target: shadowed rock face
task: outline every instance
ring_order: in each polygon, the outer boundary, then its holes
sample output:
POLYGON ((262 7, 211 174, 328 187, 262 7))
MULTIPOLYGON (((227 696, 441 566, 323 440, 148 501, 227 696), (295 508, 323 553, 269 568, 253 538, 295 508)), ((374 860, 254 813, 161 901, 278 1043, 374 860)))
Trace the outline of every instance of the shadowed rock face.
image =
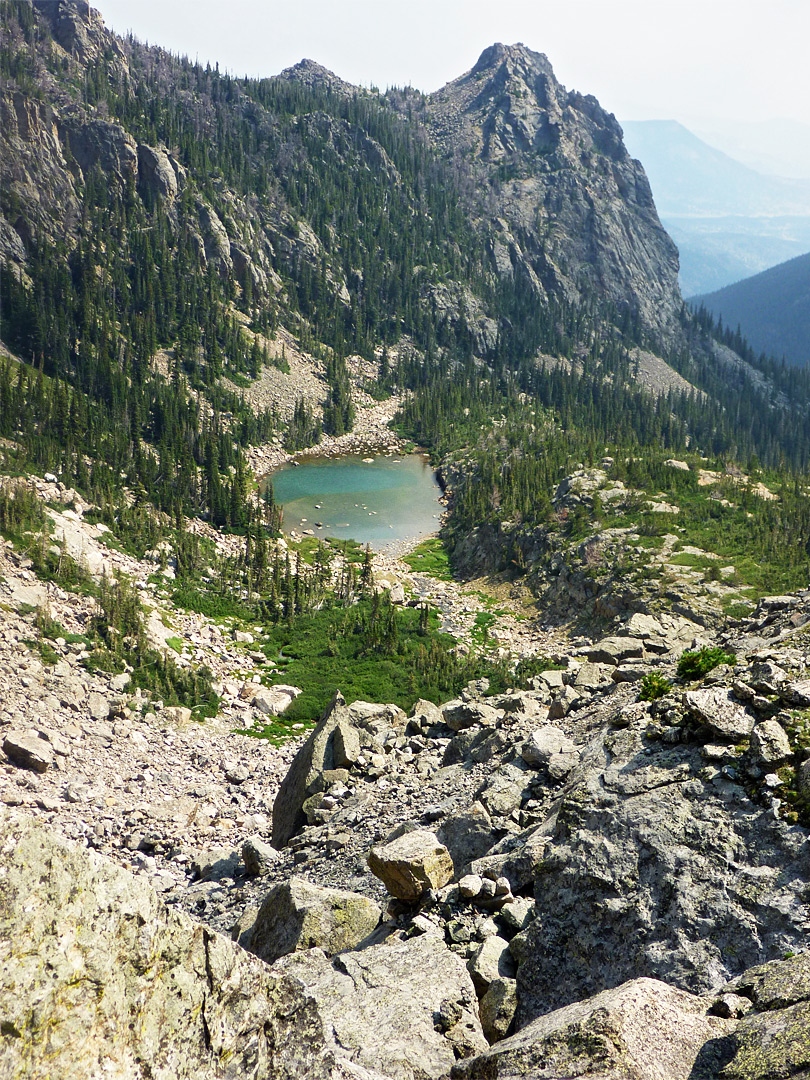
POLYGON ((472 70, 430 96, 425 117, 430 136, 439 149, 480 181, 469 186, 478 213, 494 222, 489 248, 499 275, 523 275, 540 298, 549 296, 576 302, 593 294, 637 315, 641 323, 666 335, 674 332, 681 301, 677 283, 678 251, 660 223, 643 167, 626 152, 619 123, 591 96, 568 91, 556 80, 548 58, 521 45, 496 44, 485 50, 472 70))
MULTIPOLYGON (((608 726, 593 737, 565 785, 544 860, 535 879, 536 919, 512 946, 522 961, 518 970, 519 1025, 568 1001, 575 1001, 634 977, 652 976, 697 993, 713 991, 726 978, 773 955, 801 948, 809 926, 806 904, 806 830, 777 818, 771 810, 752 806, 734 771, 707 770, 700 743, 706 728, 697 728, 695 742, 651 742, 647 735, 649 720, 640 704, 631 704, 608 718, 608 726)), ((587 710, 579 722, 588 723, 587 710)))

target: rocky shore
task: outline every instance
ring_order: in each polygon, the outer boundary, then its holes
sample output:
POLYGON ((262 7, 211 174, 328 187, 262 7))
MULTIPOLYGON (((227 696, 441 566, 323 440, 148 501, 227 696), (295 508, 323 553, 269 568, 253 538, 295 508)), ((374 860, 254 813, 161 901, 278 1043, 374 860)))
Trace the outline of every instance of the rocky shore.
POLYGON ((392 455, 408 452, 408 444, 391 430, 389 425, 400 405, 399 398, 391 398, 381 403, 369 403, 367 407, 360 409, 352 431, 340 436, 323 435, 319 443, 292 454, 283 450, 280 437, 269 444, 249 447, 246 451, 246 458, 257 478, 261 479, 276 469, 289 462, 315 457, 329 458, 350 455, 386 453, 392 455))

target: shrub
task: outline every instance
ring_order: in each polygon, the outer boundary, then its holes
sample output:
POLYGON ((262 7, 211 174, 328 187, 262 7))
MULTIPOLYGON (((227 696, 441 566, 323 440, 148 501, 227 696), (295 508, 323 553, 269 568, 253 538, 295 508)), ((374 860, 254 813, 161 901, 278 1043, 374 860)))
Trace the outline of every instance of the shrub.
POLYGON ((727 652, 720 647, 705 647, 699 650, 683 652, 677 667, 677 675, 682 678, 693 680, 701 678, 714 668, 722 664, 733 664, 737 658, 733 653, 727 652))
POLYGON ((656 672, 649 672, 642 678, 638 700, 641 701, 654 701, 666 695, 672 688, 672 684, 670 680, 656 672))

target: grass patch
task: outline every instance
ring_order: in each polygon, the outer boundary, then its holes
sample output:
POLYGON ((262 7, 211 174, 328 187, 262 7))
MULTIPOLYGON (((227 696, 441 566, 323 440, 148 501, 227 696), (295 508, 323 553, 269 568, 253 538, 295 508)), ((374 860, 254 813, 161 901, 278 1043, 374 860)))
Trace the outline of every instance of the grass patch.
POLYGON ((432 537, 422 542, 411 552, 403 557, 403 561, 415 572, 425 574, 438 580, 449 581, 453 579, 448 555, 442 540, 438 537, 432 537))
POLYGON ((233 618, 251 622, 255 620, 256 616, 255 610, 245 602, 231 596, 206 592, 197 589, 190 585, 184 584, 172 593, 172 601, 180 607, 206 616, 210 618, 233 618))
POLYGON ((754 602, 746 596, 740 594, 732 595, 725 597, 721 600, 721 605, 725 614, 734 619, 742 619, 751 617, 755 608, 754 602))
POLYGON ((680 552, 669 557, 667 561, 669 565, 691 567, 701 569, 705 569, 719 561, 706 555, 698 555, 691 553, 680 552))
POLYGON ((60 658, 49 642, 43 638, 37 639, 25 639, 24 642, 32 651, 38 652, 43 663, 49 666, 53 666, 57 664, 60 658))
POLYGON ((476 615, 474 626, 471 633, 472 638, 475 643, 480 645, 487 642, 493 625, 497 620, 497 613, 489 611, 481 611, 476 615))
POLYGON ((316 720, 306 721, 296 720, 285 715, 273 719, 262 727, 260 731, 256 729, 237 729, 235 733, 250 736, 257 736, 270 742, 274 745, 281 745, 291 739, 308 733, 316 724, 316 720))
POLYGON ((303 691, 279 721, 285 728, 296 722, 312 723, 320 718, 338 688, 349 702, 359 700, 396 704, 406 710, 421 696, 438 704, 456 695, 472 679, 487 676, 496 692, 514 681, 508 669, 477 655, 462 657, 455 652, 456 641, 449 635, 438 632, 438 615, 425 609, 395 608, 385 598, 366 599, 347 609, 331 608, 296 617, 291 626, 279 625, 265 628, 264 640, 269 658, 277 665, 272 681, 300 686, 303 691))
POLYGON ((302 563, 310 567, 314 566, 320 556, 321 561, 330 562, 333 557, 332 545, 314 537, 304 537, 298 541, 287 541, 289 549, 292 553, 299 555, 302 563))

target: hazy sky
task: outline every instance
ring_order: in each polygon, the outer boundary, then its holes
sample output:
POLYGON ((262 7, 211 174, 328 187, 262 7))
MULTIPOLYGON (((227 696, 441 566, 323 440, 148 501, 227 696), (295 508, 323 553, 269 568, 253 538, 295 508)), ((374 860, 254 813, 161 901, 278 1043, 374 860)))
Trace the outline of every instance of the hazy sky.
POLYGON ((144 0, 91 0, 112 28, 198 59, 215 63, 237 74, 272 75, 306 56, 318 61, 346 80, 368 86, 411 85, 430 92, 469 69, 487 44, 519 41, 549 57, 560 80, 569 88, 595 94, 603 105, 622 119, 673 118, 694 126, 703 119, 765 120, 781 116, 810 123, 810 64, 806 58, 810 31, 810 0, 606 0, 415 0, 395 4, 381 0, 144 0))

